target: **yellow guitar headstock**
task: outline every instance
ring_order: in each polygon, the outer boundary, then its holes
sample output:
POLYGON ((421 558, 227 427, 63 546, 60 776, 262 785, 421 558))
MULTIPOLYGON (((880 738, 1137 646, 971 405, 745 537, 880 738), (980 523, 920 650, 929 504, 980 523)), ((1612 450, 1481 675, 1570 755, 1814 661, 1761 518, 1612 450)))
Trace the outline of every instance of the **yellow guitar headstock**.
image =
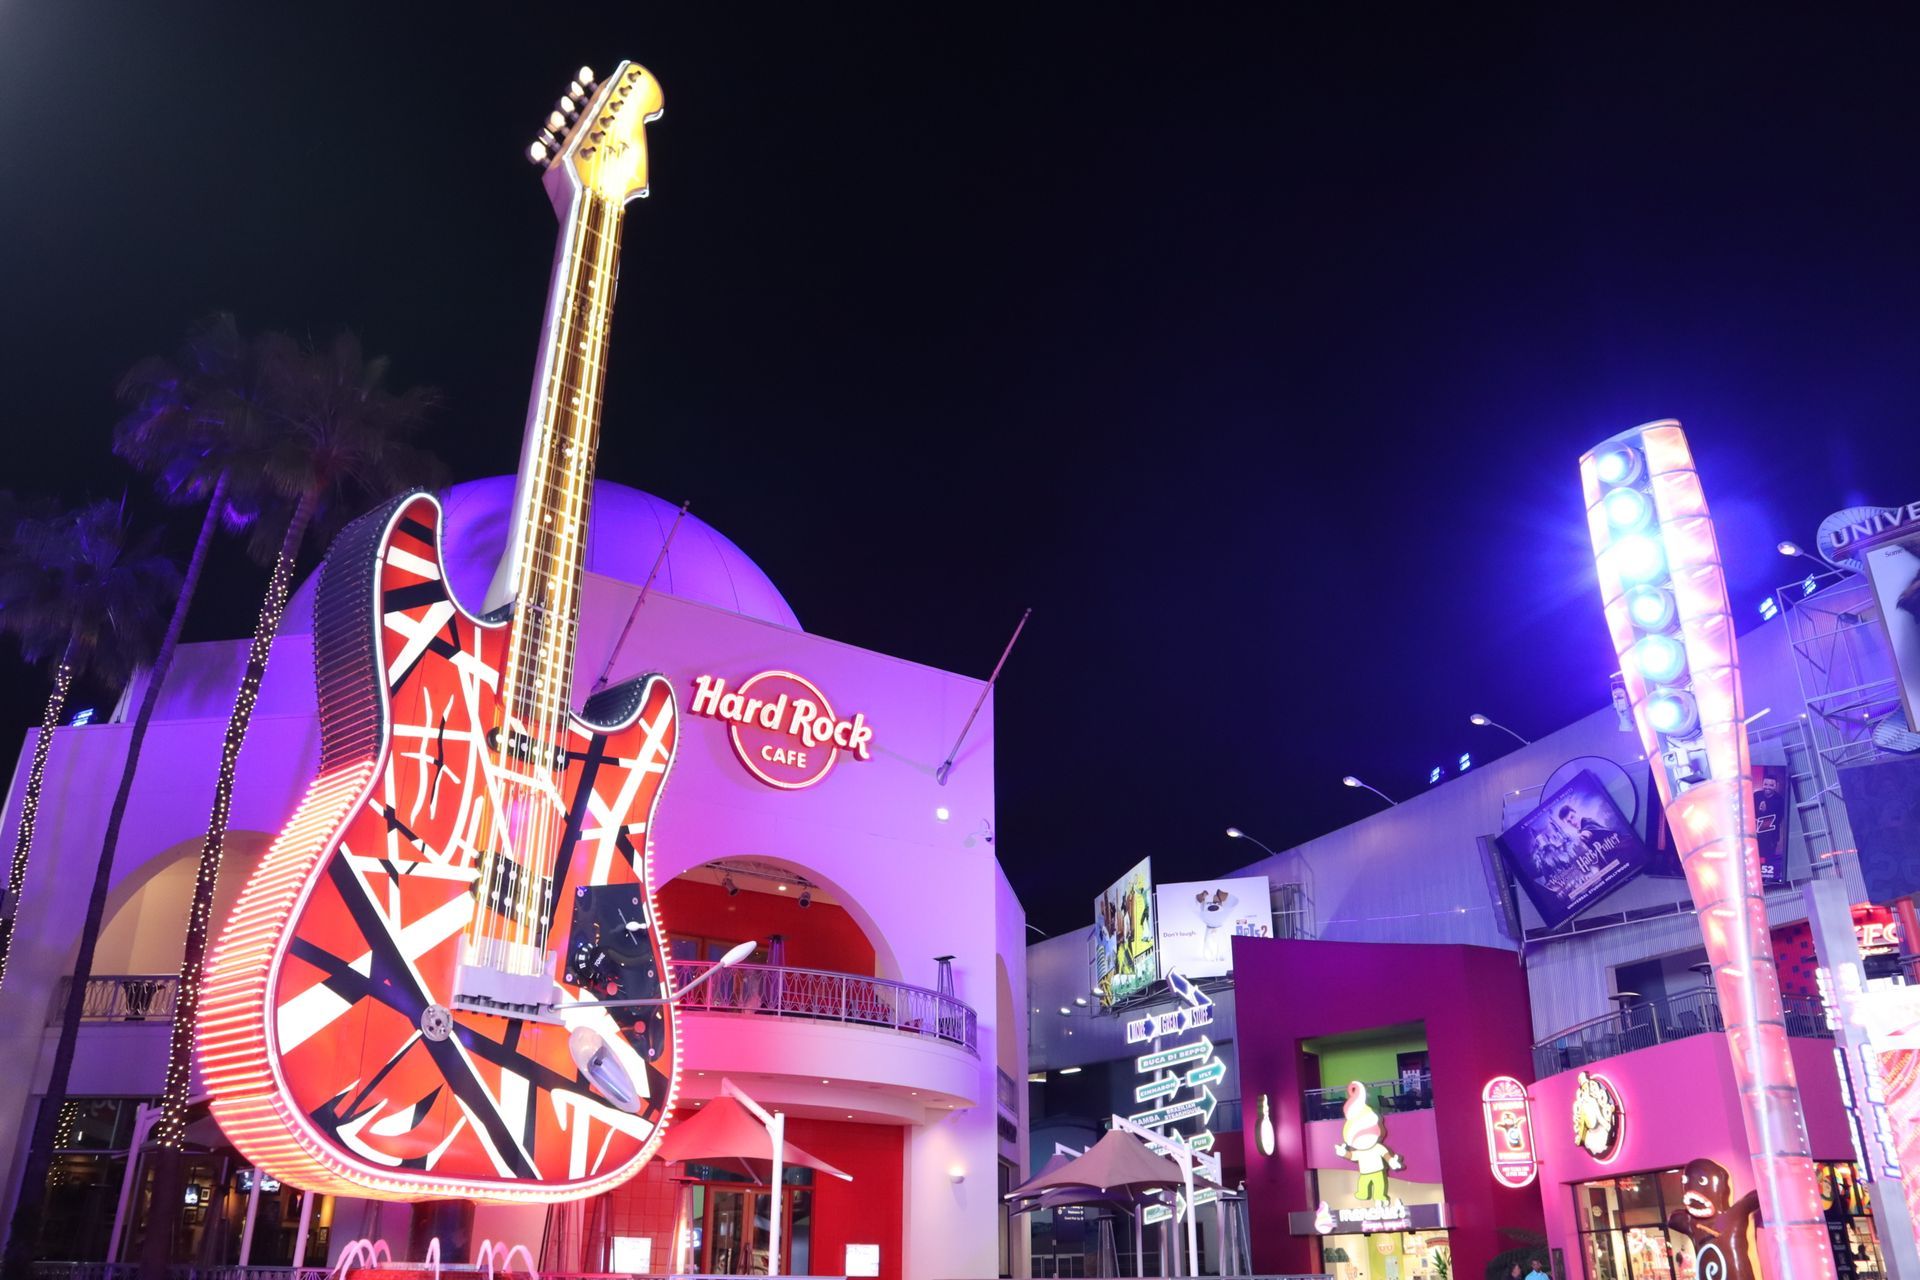
POLYGON ((591 69, 583 66, 528 149, 528 158, 550 174, 565 174, 579 185, 616 204, 648 194, 649 171, 645 127, 663 111, 663 95, 657 80, 639 64, 623 62, 605 80, 597 82, 591 69))

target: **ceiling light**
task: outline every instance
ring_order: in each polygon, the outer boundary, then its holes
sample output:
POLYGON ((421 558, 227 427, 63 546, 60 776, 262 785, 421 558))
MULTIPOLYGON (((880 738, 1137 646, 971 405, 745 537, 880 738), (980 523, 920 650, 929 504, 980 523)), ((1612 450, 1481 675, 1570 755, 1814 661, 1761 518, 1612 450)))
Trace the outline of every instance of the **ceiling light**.
POLYGON ((944 822, 948 821, 951 815, 949 809, 944 806, 940 806, 935 809, 935 816, 937 821, 944 822))
POLYGON ((1059 1072, 1060 1075, 1069 1075, 1081 1073, 1082 1068, 1078 1066, 1073 1066, 1060 1069, 1059 1072))

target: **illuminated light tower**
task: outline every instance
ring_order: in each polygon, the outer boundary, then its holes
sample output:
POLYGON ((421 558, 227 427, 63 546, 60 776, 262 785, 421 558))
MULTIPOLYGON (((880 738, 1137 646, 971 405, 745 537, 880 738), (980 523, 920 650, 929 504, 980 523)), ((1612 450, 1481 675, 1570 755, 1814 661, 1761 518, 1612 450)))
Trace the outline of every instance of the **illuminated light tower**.
POLYGON ((1713 525, 1686 438, 1678 422, 1663 419, 1606 440, 1581 458, 1581 475, 1604 608, 1641 741, 1647 753, 1697 912, 1719 999, 1765 1227, 1758 1232, 1762 1268, 1768 1277, 1814 1280, 1835 1276, 1785 1026, 1764 905, 1754 826, 1752 784, 1731 612, 1713 525))

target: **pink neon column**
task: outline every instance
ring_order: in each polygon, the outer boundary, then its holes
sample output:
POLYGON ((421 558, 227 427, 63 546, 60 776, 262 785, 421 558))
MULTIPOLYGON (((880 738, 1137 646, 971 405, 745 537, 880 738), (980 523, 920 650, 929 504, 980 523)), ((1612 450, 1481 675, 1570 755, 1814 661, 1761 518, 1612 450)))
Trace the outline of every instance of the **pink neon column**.
POLYGON ((1581 473, 1605 611, 1642 742, 1667 813, 1711 961, 1749 1143, 1764 1227, 1757 1233, 1761 1268, 1772 1280, 1823 1280, 1836 1276, 1787 1039, 1766 917, 1753 821, 1752 783, 1731 612, 1713 526, 1689 447, 1678 423, 1664 420, 1608 440, 1581 458, 1581 473), (1694 748, 1705 753, 1708 781, 1680 789, 1662 762, 1662 744, 1646 713, 1649 690, 1630 653, 1640 635, 1629 613, 1615 534, 1601 505, 1606 486, 1596 470, 1600 456, 1627 446, 1640 450, 1656 517, 1678 618, 1700 724, 1694 748))

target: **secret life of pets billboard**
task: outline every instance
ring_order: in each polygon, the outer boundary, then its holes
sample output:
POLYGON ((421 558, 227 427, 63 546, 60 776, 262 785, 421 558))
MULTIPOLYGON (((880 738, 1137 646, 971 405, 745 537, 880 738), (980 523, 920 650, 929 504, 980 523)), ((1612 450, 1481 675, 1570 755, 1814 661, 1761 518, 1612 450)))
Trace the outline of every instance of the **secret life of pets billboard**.
POLYGON ((1103 1008, 1143 992, 1157 980, 1156 930, 1150 858, 1141 860, 1095 900, 1094 955, 1094 992, 1103 1008))
POLYGON ((1547 926, 1552 927, 1572 918, 1646 869, 1652 854, 1595 776, 1583 769, 1498 838, 1511 872, 1547 926))
POLYGON ((1157 889, 1159 937, 1159 972, 1162 977, 1175 971, 1188 978, 1227 976, 1232 971, 1232 937, 1272 937, 1272 914, 1267 877, 1241 877, 1200 882, 1161 883, 1157 889))

